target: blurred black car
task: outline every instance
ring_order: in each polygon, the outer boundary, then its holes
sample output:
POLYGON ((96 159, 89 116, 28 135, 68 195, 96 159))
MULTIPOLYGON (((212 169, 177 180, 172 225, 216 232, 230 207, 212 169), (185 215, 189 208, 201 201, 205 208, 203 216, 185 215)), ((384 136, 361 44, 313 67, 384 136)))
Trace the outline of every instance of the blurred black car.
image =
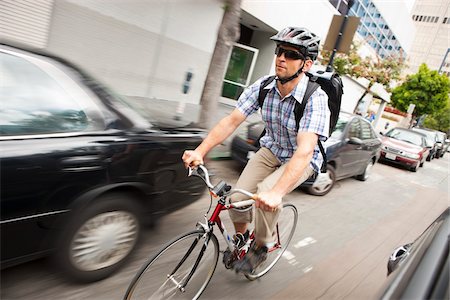
POLYGON ((414 242, 401 246, 394 250, 388 261, 388 280, 381 292, 381 299, 449 299, 450 266, 449 257, 450 225, 450 208, 447 208, 414 242))
POLYGON ((439 158, 438 154, 438 150, 439 146, 437 134, 434 130, 423 128, 414 127, 412 130, 419 132, 425 135, 426 135, 427 146, 430 150, 429 156, 427 157, 427 161, 430 161, 435 158, 439 158))
POLYGON ((450 140, 447 139, 447 135, 443 132, 439 131, 435 131, 437 135, 437 157, 443 157, 444 155, 448 150, 449 144, 450 144, 450 140))
MULTIPOLYGON (((327 194, 333 187, 337 180, 354 176, 359 180, 364 181, 368 179, 371 169, 379 157, 379 153, 381 145, 381 141, 368 121, 359 116, 341 112, 335 129, 331 136, 325 143, 328 167, 327 176, 314 176, 303 183, 301 188, 314 195, 321 196, 327 194)), ((242 165, 246 164, 251 155, 259 149, 259 138, 264 128, 263 122, 252 123, 247 128, 247 137, 234 136, 231 147, 231 157, 242 165)))
POLYGON ((181 158, 184 149, 196 147, 206 135, 203 131, 192 128, 160 128, 145 118, 152 103, 124 101, 78 68, 63 60, 44 53, 0 44, 0 134, 1 190, 1 264, 3 268, 52 253, 60 267, 73 278, 85 281, 97 280, 108 276, 124 262, 136 245, 143 225, 154 223, 158 217, 195 201, 205 189, 200 181, 187 177, 181 158), (140 115, 133 108, 138 106, 140 115))

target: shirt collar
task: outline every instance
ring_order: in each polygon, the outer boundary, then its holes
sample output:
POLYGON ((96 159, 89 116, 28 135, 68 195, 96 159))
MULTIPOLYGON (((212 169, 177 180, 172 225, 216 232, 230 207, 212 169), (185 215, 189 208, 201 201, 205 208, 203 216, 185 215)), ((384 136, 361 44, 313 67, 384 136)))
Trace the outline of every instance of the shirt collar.
MULTIPOLYGON (((291 93, 291 97, 292 97, 301 103, 306 91, 307 86, 309 79, 309 77, 305 74, 304 73, 300 81, 291 93)), ((264 89, 273 90, 271 89, 276 88, 276 80, 273 80, 273 81, 268 84, 264 89)), ((279 78, 275 77, 275 79, 279 78)))

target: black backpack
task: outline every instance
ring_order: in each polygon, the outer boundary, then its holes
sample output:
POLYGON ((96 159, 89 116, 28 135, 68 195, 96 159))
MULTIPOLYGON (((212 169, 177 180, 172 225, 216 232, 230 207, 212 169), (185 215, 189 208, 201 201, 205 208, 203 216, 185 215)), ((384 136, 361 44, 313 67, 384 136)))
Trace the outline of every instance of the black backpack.
MULTIPOLYGON (((330 118, 330 126, 329 131, 330 135, 334 131, 338 118, 340 110, 343 91, 343 86, 342 81, 338 74, 331 72, 318 71, 316 72, 309 72, 305 74, 309 77, 309 80, 304 97, 301 103, 296 100, 294 110, 297 132, 299 127, 299 123, 302 117, 307 102, 311 96, 319 86, 323 89, 328 96, 328 104, 331 115, 330 118)), ((275 76, 271 76, 262 82, 259 91, 258 102, 261 109, 265 99, 269 90, 264 89, 267 85, 275 79, 275 76)), ((318 140, 318 145, 324 159, 320 172, 325 173, 327 169, 327 159, 325 151, 320 140, 318 140)), ((261 137, 265 134, 265 130, 261 136, 261 137)))

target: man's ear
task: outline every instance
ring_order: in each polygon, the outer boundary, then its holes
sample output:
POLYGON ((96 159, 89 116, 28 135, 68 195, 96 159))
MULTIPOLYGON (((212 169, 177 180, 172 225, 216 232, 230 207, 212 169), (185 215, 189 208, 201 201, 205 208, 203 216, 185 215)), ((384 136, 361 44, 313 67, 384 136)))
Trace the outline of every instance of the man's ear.
POLYGON ((313 61, 311 59, 307 59, 304 64, 303 69, 304 73, 305 72, 309 71, 313 64, 313 61))

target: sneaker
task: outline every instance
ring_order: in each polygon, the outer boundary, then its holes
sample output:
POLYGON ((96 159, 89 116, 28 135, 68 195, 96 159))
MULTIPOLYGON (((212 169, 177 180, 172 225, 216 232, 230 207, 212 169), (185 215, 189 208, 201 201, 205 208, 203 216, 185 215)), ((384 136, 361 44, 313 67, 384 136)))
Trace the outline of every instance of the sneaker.
POLYGON ((267 246, 257 247, 255 243, 250 249, 248 253, 244 256, 242 260, 235 262, 234 266, 234 270, 238 273, 239 272, 245 274, 252 274, 258 266, 262 264, 266 259, 268 250, 267 246))
MULTIPOLYGON (((236 253, 227 248, 224 252, 223 255, 223 262, 225 266, 227 269, 231 269, 237 259, 236 253)), ((246 244, 250 234, 248 230, 245 230, 247 231, 243 234, 239 232, 234 235, 233 238, 234 241, 237 246, 239 252, 246 244)))
POLYGON ((244 234, 243 234, 239 232, 236 233, 233 238, 235 243, 236 244, 238 249, 240 249, 246 245, 248 239, 250 234, 248 230, 246 230, 244 234))

